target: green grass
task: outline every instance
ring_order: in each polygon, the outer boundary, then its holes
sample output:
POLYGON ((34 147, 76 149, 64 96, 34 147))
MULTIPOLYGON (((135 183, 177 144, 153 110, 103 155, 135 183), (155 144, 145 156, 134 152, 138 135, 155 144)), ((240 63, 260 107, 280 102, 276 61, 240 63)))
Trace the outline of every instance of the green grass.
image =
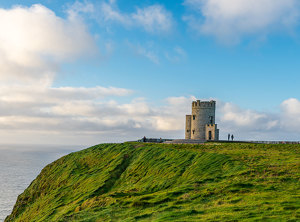
POLYGON ((18 199, 13 211, 6 221, 143 221, 292 221, 300 221, 300 184, 299 180, 300 146, 283 144, 277 145, 225 143, 208 143, 204 145, 176 145, 132 143, 106 144, 98 145, 82 151, 70 154, 46 166, 39 175, 18 199))

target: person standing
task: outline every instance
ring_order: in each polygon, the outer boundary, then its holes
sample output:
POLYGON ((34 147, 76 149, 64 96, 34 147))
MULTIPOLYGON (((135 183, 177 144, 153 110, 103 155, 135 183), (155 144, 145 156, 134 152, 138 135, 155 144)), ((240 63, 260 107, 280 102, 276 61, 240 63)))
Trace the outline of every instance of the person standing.
POLYGON ((234 138, 234 137, 233 133, 231 136, 232 142, 234 138))
POLYGON ((230 134, 228 134, 228 142, 230 139, 230 134))

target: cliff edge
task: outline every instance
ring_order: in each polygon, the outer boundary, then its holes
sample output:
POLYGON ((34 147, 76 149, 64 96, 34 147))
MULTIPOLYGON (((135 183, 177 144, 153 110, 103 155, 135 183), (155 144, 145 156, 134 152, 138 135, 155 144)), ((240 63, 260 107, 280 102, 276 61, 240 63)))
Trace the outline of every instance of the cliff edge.
POLYGON ((46 166, 26 190, 19 196, 12 213, 4 221, 117 221, 214 221, 261 220, 296 221, 300 219, 299 208, 299 180, 300 176, 299 169, 299 145, 230 144, 215 143, 200 145, 193 145, 129 143, 122 144, 102 144, 77 152, 69 154, 46 166))

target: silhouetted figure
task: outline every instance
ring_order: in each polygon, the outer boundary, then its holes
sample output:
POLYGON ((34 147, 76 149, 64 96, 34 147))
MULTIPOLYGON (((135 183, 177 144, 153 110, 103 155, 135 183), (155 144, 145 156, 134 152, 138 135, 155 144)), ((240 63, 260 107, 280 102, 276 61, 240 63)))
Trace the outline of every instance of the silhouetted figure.
POLYGON ((230 134, 228 134, 228 142, 230 139, 230 134))
POLYGON ((234 138, 234 137, 233 133, 231 136, 232 142, 234 138))
POLYGON ((146 142, 146 137, 144 136, 142 141, 145 142, 146 142))

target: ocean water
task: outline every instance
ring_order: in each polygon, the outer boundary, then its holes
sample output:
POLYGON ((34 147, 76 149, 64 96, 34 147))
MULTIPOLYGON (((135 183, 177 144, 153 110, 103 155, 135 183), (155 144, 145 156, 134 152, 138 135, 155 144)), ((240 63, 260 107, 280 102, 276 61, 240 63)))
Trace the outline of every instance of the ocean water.
POLYGON ((16 201, 18 196, 25 190, 36 177, 40 172, 46 165, 63 156, 67 154, 84 148, 83 146, 55 146, 35 145, 31 146, 13 145, 0 145, 0 222, 4 221, 5 217, 10 214, 16 201))

